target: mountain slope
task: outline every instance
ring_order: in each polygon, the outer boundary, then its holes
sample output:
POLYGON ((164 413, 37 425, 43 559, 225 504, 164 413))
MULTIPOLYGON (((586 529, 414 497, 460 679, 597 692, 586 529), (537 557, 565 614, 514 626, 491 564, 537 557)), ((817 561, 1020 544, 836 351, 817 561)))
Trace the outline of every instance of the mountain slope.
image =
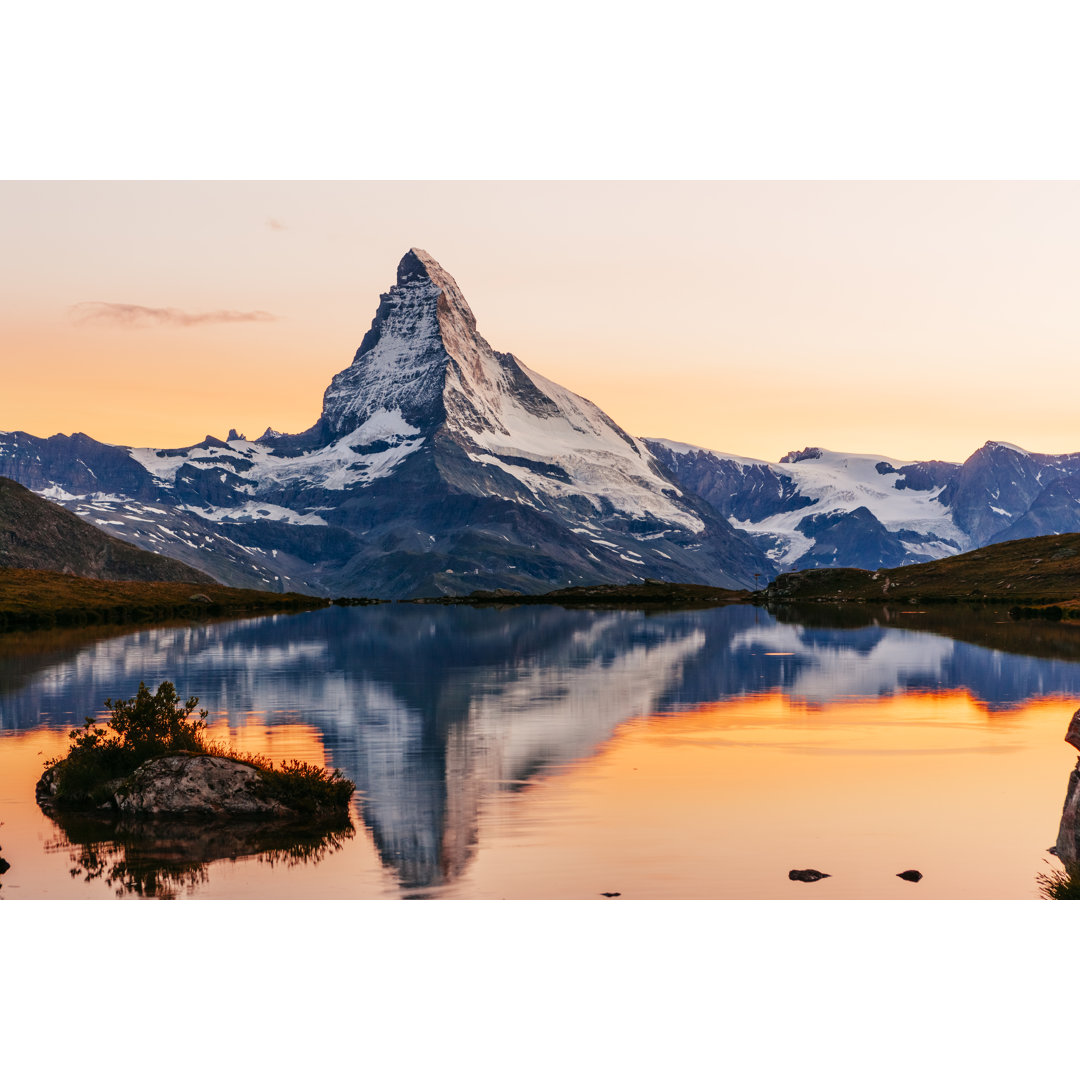
POLYGON ((918 564, 869 571, 856 569, 814 569, 779 575, 766 589, 766 599, 773 601, 835 600, 892 601, 901 602, 991 600, 1018 605, 1027 603, 1046 604, 1080 601, 1080 532, 1008 541, 947 558, 918 564))
POLYGON ((456 283, 428 254, 413 248, 399 263, 396 283, 384 296, 350 366, 335 376, 325 392, 322 413, 312 428, 295 436, 268 431, 258 440, 208 438, 195 446, 171 450, 106 446, 81 435, 43 440, 20 433, 0 437, 0 470, 141 546, 168 552, 230 584, 395 597, 466 593, 476 589, 510 588, 533 593, 570 585, 658 580, 693 581, 729 588, 747 587, 773 571, 770 561, 703 500, 684 492, 644 444, 628 435, 595 405, 528 369, 511 354, 496 352, 477 331, 475 318, 456 283))
POLYGON ((210 583, 213 579, 177 561, 143 550, 111 536, 9 479, 0 477, 0 567, 55 571, 100 580, 210 583))
POLYGON ((845 454, 814 447, 788 454, 777 464, 724 454, 665 440, 647 439, 646 444, 684 487, 706 499, 735 526, 748 532, 781 568, 829 565, 852 565, 873 569, 887 561, 916 562, 952 554, 969 546, 967 534, 954 524, 949 508, 938 498, 961 467, 945 462, 903 462, 875 455, 845 454), (831 538, 819 536, 824 526, 840 528, 831 538))

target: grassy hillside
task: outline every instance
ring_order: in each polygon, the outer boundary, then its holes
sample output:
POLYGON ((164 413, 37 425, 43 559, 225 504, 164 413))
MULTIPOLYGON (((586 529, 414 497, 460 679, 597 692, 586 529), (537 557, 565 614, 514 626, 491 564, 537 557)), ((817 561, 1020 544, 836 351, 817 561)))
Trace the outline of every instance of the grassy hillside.
POLYGON ((96 579, 147 581, 167 581, 209 584, 215 579, 176 560, 141 549, 113 537, 69 511, 35 494, 14 481, 0 476, 0 568, 17 568, 54 571, 96 579))
POLYGON ((1055 605, 1080 612, 1080 532, 1011 541, 931 562, 871 572, 854 569, 820 569, 780 575, 764 592, 769 602, 821 601, 930 602, 960 601, 993 602, 1009 606, 1034 606, 1055 605))
POLYGON ((329 600, 295 593, 278 594, 255 590, 233 589, 218 585, 195 585, 191 583, 157 582, 102 581, 48 571, 25 569, 0 569, 0 631, 61 626, 81 626, 94 624, 155 622, 178 618, 201 618, 234 615, 251 615, 303 610, 327 605, 329 600))

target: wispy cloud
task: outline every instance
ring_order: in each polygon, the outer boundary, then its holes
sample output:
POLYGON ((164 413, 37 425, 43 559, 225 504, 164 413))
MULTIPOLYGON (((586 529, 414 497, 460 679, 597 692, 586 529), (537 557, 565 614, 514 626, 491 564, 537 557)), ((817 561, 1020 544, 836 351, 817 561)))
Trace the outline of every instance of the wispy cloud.
POLYGON ((265 222, 265 226, 270 229, 277 231, 284 230, 288 227, 283 222, 278 219, 272 217, 268 217, 265 222))
POLYGON ((276 321, 276 316, 264 310, 244 311, 221 310, 205 312, 189 312, 174 308, 160 308, 131 304, 99 302, 82 302, 69 307, 70 320, 79 325, 94 322, 108 322, 133 327, 160 325, 189 326, 218 323, 240 323, 276 321))

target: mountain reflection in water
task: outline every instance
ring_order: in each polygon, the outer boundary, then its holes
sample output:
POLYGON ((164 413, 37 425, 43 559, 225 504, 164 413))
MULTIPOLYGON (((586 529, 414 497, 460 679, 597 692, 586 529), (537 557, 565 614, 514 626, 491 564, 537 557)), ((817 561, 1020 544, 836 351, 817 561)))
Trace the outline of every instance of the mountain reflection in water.
MULTIPOLYGON (((547 607, 480 609, 386 605, 228 623, 145 629, 121 638, 64 644, 47 653, 0 647, 0 727, 67 726, 100 711, 103 698, 130 694, 138 683, 171 679, 184 695, 197 695, 214 720, 239 728, 249 719, 270 725, 302 722, 319 731, 328 760, 358 784, 361 815, 382 859, 406 890, 423 891, 458 879, 476 850, 483 800, 594 755, 626 720, 777 691, 812 708, 843 700, 892 696, 912 691, 966 691, 993 710, 1007 710, 1039 696, 1080 696, 1080 664, 1023 652, 1031 627, 1015 627, 1015 653, 989 649, 937 633, 922 633, 878 622, 849 629, 780 622, 761 609, 744 607, 652 614, 630 611, 589 612, 547 607)), ((126 866, 132 866, 131 840, 109 839, 125 848, 126 866)))
POLYGON ((216 861, 253 858, 270 865, 293 866, 304 863, 315 863, 340 848, 356 831, 348 820, 310 824, 262 820, 178 819, 162 820, 88 816, 84 814, 56 814, 57 835, 45 845, 50 852, 67 851, 72 863, 71 875, 89 882, 101 879, 112 885, 119 896, 128 893, 161 899, 172 899, 181 891, 191 893, 208 880, 208 866, 216 861))

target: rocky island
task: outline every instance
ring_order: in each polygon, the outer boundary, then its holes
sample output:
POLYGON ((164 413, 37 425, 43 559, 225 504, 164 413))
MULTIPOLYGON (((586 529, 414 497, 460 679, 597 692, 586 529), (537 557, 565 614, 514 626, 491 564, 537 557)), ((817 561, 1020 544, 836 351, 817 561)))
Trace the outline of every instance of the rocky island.
POLYGON ((36 788, 37 802, 49 814, 77 812, 145 817, 266 817, 307 821, 346 821, 354 786, 343 774, 295 760, 276 767, 263 756, 237 754, 222 745, 205 740, 206 709, 190 720, 198 705, 197 697, 181 702, 171 682, 163 682, 153 695, 142 682, 134 699, 105 702, 112 714, 105 727, 88 718, 82 728, 70 731, 72 746, 66 757, 48 762, 36 788))

